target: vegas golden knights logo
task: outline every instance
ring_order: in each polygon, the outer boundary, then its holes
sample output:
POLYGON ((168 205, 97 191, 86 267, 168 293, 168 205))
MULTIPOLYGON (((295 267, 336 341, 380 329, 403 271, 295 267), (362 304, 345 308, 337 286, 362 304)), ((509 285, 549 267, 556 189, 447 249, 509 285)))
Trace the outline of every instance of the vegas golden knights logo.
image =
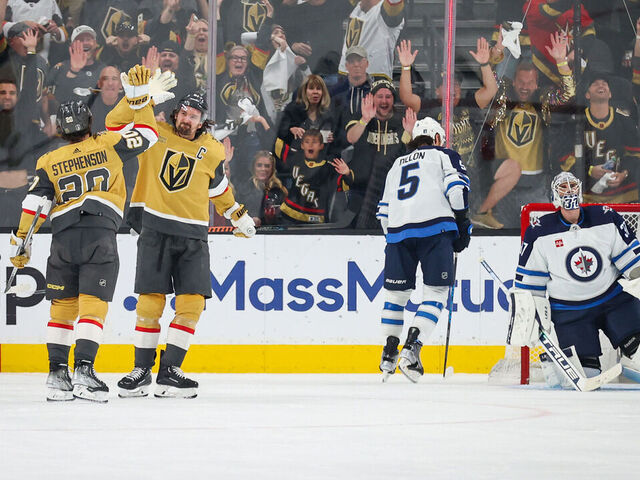
POLYGON ((225 84, 220 91, 220 98, 225 105, 237 106, 237 102, 240 98, 248 96, 256 106, 260 101, 261 97, 257 91, 250 85, 248 85, 249 91, 244 93, 234 101, 232 101, 237 89, 237 86, 235 82, 230 82, 225 84))
POLYGON ((511 115, 507 133, 507 137, 518 147, 522 147, 533 141, 537 124, 537 115, 524 111, 517 111, 515 114, 511 115))
POLYGON ((266 17, 266 8, 262 4, 253 2, 249 0, 242 0, 243 6, 243 29, 248 32, 257 32, 266 17))
POLYGON ((122 11, 114 7, 109 7, 104 19, 101 29, 100 29, 105 41, 108 36, 115 35, 115 28, 120 21, 126 19, 132 20, 131 17, 122 11))
POLYGON ((177 191, 187 187, 195 169, 196 159, 186 156, 183 152, 179 152, 167 149, 160 174, 160 179, 164 186, 171 192, 177 191))
POLYGON ((355 45, 359 45, 360 39, 362 32, 364 22, 356 18, 351 18, 348 25, 345 38, 346 42, 346 47, 348 48, 355 45))

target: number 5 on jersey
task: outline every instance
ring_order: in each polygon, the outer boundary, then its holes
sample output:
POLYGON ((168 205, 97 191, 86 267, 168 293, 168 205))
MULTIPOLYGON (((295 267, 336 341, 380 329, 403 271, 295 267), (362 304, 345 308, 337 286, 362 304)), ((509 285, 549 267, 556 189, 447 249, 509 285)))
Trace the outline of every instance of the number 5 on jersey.
POLYGON ((419 184, 419 177, 416 175, 410 175, 411 171, 419 168, 419 163, 413 163, 404 166, 401 171, 400 186, 401 188, 398 189, 397 194, 399 200, 404 200, 410 198, 416 194, 419 184))

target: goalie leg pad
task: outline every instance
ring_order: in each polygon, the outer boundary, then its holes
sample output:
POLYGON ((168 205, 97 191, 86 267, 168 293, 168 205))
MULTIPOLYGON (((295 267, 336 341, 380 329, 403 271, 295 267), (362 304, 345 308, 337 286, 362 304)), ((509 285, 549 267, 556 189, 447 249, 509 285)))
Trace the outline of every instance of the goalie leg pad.
MULTIPOLYGON (((542 369, 546 384, 551 388, 559 388, 572 390, 575 389, 557 364, 551 360, 545 352, 540 357, 542 369)), ((578 373, 584 377, 585 373, 576 353, 575 347, 571 346, 571 347, 562 349, 573 367, 577 370, 578 373)), ((596 375, 600 373, 599 370, 596 375)))
POLYGON ((622 366, 622 374, 626 377, 635 382, 640 383, 640 335, 634 335, 625 341, 620 347, 622 354, 621 362, 622 366))
POLYGON ((387 337, 391 336, 400 338, 404 324, 404 309, 411 295, 411 290, 401 290, 395 291, 384 289, 384 304, 381 316, 381 321, 383 341, 386 341, 387 337))
POLYGON ((530 292, 514 288, 511 292, 511 328, 509 344, 514 345, 533 345, 538 338, 539 331, 535 317, 536 311, 536 305, 533 296, 530 292))
POLYGON ((447 302, 449 291, 449 287, 445 286, 439 286, 423 285, 423 292, 422 301, 417 310, 414 318, 413 325, 419 329, 422 342, 426 341, 437 324, 440 314, 447 302))

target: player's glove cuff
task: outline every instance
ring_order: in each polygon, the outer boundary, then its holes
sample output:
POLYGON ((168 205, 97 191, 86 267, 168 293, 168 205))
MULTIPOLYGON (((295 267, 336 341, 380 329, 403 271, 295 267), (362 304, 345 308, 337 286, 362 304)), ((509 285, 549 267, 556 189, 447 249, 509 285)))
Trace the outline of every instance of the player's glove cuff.
POLYGON ((11 257, 10 258, 11 263, 18 268, 24 268, 28 263, 30 259, 31 253, 31 241, 25 245, 24 240, 13 233, 11 233, 10 240, 10 244, 14 246, 15 248, 11 257))

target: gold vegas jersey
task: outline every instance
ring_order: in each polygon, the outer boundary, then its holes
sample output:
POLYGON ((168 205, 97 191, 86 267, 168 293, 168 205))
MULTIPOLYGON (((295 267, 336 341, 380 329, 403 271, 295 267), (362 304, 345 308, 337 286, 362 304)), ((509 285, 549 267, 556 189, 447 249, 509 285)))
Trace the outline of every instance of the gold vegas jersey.
MULTIPOLYGON (((221 214, 234 205, 235 201, 224 172, 224 164, 225 154, 223 145, 205 132, 193 140, 187 140, 175 134, 172 126, 161 121, 158 125, 159 138, 157 144, 139 157, 139 170, 130 205, 130 210, 127 220, 136 231, 140 232, 144 227, 168 234, 203 239, 207 239, 209 220, 209 199, 213 200, 217 210, 221 214)), ((131 121, 129 109, 113 109, 105 120, 108 130, 117 130, 131 121)))
MULTIPOLYGON (((44 203, 37 226, 39 227, 48 214, 51 218, 52 230, 54 234, 74 225, 103 227, 117 230, 121 224, 126 197, 126 190, 123 172, 123 161, 132 159, 147 149, 157 141, 156 123, 150 106, 131 113, 134 124, 118 133, 114 132, 104 132, 90 136, 85 140, 63 146, 40 157, 36 166, 36 175, 22 206, 23 211, 17 236, 25 237, 39 204, 44 203)), ((130 110, 123 98, 118 106, 130 110)))
POLYGON ((543 172, 543 143, 542 120, 540 114, 531 103, 516 104, 512 110, 508 111, 506 117, 498 126, 496 134, 496 158, 501 159, 511 158, 517 161, 521 166, 523 175, 533 175, 543 172))

